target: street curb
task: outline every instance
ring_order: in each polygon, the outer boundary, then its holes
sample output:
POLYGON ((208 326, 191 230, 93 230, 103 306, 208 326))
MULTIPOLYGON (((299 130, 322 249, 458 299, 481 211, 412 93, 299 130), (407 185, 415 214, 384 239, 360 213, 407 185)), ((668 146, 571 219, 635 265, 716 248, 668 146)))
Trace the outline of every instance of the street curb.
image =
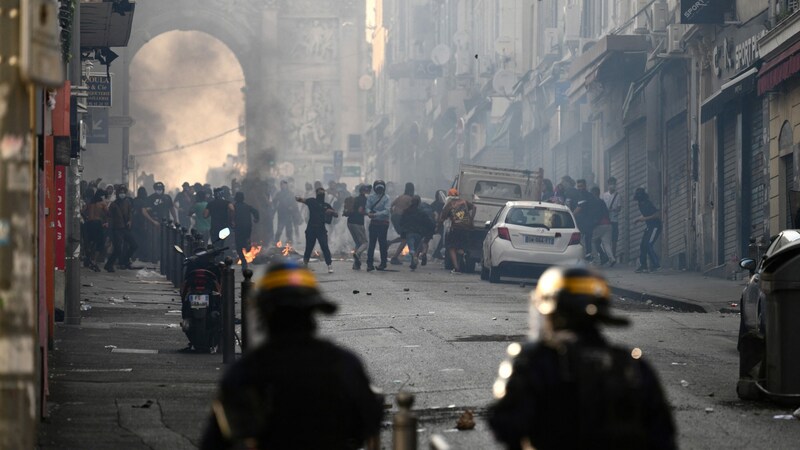
POLYGON ((656 303, 666 306, 669 306, 686 312, 707 313, 709 312, 703 307, 695 303, 677 298, 636 291, 613 286, 611 288, 613 294, 626 298, 642 302, 646 302, 646 300, 651 300, 656 303))

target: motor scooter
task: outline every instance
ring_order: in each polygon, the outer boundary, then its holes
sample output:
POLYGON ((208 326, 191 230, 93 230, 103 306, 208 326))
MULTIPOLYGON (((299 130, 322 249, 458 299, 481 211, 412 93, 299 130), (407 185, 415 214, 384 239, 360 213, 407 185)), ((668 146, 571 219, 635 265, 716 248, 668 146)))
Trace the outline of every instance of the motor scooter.
MULTIPOLYGON (((216 353, 221 337, 221 271, 217 259, 229 248, 225 247, 217 248, 210 246, 198 245, 194 254, 185 258, 183 263, 184 269, 183 285, 181 287, 181 328, 189 340, 189 345, 186 349, 201 353, 216 353)), ((230 235, 230 230, 226 228, 221 230, 218 237, 221 242, 230 235)), ((183 249, 176 245, 174 250, 184 255, 183 249)))

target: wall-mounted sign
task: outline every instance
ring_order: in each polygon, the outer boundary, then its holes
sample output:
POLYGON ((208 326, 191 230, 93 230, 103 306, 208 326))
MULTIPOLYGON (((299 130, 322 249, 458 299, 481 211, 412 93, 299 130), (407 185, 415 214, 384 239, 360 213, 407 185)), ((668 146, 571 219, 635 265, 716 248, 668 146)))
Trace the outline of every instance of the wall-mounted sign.
POLYGON ((680 23, 685 24, 720 24, 724 23, 726 13, 732 12, 733 8, 733 0, 681 0, 680 5, 681 16, 680 17, 680 23))
POLYGON ((91 73, 87 78, 86 83, 88 90, 87 107, 112 107, 112 78, 105 73, 91 73))

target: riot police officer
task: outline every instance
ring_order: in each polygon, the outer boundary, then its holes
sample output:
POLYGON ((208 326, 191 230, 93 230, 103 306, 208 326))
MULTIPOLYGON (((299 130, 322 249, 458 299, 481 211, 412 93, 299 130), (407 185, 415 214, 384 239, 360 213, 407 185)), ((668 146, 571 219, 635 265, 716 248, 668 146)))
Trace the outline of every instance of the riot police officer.
POLYGON ((539 449, 607 448, 622 449, 675 449, 673 420, 655 372, 641 357, 643 353, 638 349, 628 350, 609 344, 598 329, 600 324, 623 326, 629 322, 610 313, 610 290, 603 277, 587 268, 549 268, 541 277, 530 299, 532 341, 522 345, 514 343, 507 348, 510 359, 502 363, 493 389, 496 400, 489 410, 489 423, 497 439, 510 449, 534 448, 539 449))
POLYGON ((336 306, 321 295, 314 274, 293 262, 283 261, 270 267, 258 284, 251 303, 267 335, 266 341, 248 352, 232 366, 223 378, 201 446, 205 449, 235 448, 300 449, 356 449, 377 436, 382 418, 382 401, 370 389, 368 377, 358 357, 352 353, 316 336, 315 310, 329 315, 335 312, 336 306))

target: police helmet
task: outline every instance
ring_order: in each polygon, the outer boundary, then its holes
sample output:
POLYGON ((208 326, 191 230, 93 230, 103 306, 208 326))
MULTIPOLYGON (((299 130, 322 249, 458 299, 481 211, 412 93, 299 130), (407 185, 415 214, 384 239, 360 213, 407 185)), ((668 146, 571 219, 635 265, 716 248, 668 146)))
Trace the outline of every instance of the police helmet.
POLYGON ((163 182, 156 182, 155 184, 154 182, 153 189, 156 190, 164 190, 165 188, 165 186, 163 182))
POLYGON ((319 289, 316 278, 312 272, 290 260, 282 260, 272 264, 262 278, 258 281, 253 299, 257 308, 263 311, 270 311, 281 308, 312 311, 318 310, 326 314, 332 314, 337 310, 337 306, 323 297, 319 289))
POLYGON ((590 269, 583 267, 554 267, 545 271, 539 279, 537 285, 530 298, 532 312, 536 312, 550 321, 550 325, 555 329, 571 328, 599 322, 604 324, 621 326, 629 324, 626 318, 611 316, 610 311, 610 288, 602 275, 590 269))

